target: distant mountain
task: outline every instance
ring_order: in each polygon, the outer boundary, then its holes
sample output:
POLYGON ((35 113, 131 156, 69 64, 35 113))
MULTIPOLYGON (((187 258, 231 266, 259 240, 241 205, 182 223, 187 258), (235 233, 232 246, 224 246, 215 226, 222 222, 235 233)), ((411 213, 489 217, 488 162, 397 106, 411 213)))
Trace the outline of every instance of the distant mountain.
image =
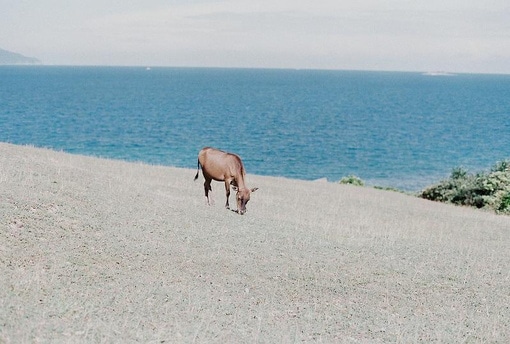
POLYGON ((41 64, 41 61, 35 58, 29 57, 16 53, 5 50, 0 48, 0 65, 15 65, 26 64, 24 65, 31 64, 41 64))

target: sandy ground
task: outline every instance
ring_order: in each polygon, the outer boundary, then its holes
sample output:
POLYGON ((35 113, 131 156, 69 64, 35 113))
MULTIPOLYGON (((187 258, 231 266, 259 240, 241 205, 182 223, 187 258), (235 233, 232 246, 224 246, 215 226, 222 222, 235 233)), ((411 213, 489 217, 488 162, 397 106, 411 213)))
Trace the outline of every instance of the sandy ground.
POLYGON ((393 192, 322 182, 312 182, 248 175, 248 186, 261 188, 253 194, 244 217, 223 208, 225 198, 222 184, 212 183, 216 205, 205 206, 202 181, 193 182, 195 171, 71 155, 53 151, 0 143, 0 343, 134 343, 284 343, 307 342, 342 343, 380 343, 443 342, 447 343, 510 342, 510 217, 436 203, 393 192))

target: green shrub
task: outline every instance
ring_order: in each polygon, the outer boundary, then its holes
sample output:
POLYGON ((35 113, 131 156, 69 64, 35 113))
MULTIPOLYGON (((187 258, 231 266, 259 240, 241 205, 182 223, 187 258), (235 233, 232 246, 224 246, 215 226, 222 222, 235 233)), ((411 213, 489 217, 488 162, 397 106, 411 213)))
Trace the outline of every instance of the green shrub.
POLYGON ((510 170, 510 160, 505 160, 498 162, 492 167, 491 171, 494 172, 505 172, 510 170))
POLYGON ((461 167, 457 167, 452 170, 450 178, 454 180, 464 179, 467 178, 468 174, 468 171, 465 169, 461 167))
POLYGON ((372 188, 379 190, 389 191, 401 193, 406 193, 406 192, 397 188, 389 186, 378 186, 376 185, 372 188))
POLYGON ((350 175, 345 177, 344 177, 338 182, 341 184, 348 184, 358 186, 363 186, 365 185, 364 181, 360 178, 354 175, 350 175))
POLYGON ((420 197, 431 200, 492 210, 501 213, 510 213, 510 162, 506 160, 496 164, 488 173, 469 174, 466 170, 459 168, 453 169, 450 178, 427 188, 420 193, 420 197))
POLYGON ((507 192, 502 198, 499 206, 497 210, 498 212, 499 213, 510 214, 510 192, 507 192))

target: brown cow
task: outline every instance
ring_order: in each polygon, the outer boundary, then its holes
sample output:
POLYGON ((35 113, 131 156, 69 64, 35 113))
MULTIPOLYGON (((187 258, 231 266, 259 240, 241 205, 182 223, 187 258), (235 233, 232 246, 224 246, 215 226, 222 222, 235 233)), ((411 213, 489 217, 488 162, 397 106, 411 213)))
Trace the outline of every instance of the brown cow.
POLYGON ((201 166, 203 175, 205 180, 204 185, 205 196, 207 200, 207 204, 211 205, 211 198, 208 191, 212 191, 211 184, 211 180, 220 181, 224 181, 226 193, 226 202, 225 207, 230 210, 229 203, 230 189, 231 185, 236 192, 237 208, 237 213, 243 215, 246 211, 246 205, 250 199, 251 192, 255 191, 259 188, 248 189, 245 184, 244 178, 245 174, 244 166, 239 156, 235 154, 229 153, 210 147, 205 147, 198 153, 198 160, 197 173, 194 180, 198 178, 201 166))

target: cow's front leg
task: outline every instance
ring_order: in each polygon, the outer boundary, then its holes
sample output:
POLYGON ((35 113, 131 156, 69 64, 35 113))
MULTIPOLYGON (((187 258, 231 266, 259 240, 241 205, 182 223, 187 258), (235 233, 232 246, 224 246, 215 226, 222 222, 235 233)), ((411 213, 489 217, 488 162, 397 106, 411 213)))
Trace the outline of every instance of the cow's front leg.
POLYGON ((225 180, 225 184, 226 198, 225 208, 228 209, 230 209, 229 205, 230 187, 230 180, 225 180))

